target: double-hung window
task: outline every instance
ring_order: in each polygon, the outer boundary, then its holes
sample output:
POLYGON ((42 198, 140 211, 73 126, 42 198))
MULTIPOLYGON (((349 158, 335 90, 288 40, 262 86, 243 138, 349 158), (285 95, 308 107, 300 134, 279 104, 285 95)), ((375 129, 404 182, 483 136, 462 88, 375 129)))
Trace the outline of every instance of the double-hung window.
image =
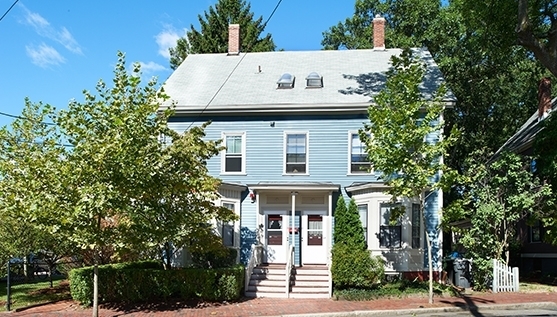
POLYGON ((420 227, 421 220, 420 205, 418 204, 412 204, 412 248, 416 249, 421 247, 420 246, 421 226, 420 227))
POLYGON ((285 136, 285 174, 307 174, 308 170, 307 167, 308 151, 307 140, 308 135, 305 133, 287 133, 285 136))
POLYGON ((401 247, 401 224, 399 219, 394 224, 390 221, 392 209, 399 206, 395 204, 389 204, 385 203, 380 205, 380 248, 397 248, 401 247))
POLYGON ((366 204, 362 205, 358 205, 358 210, 361 223, 363 228, 366 245, 368 242, 367 224, 368 222, 368 205, 366 204))
POLYGON ((245 133, 224 133, 223 137, 226 149, 224 150, 224 154, 222 160, 222 173, 245 173, 245 133))
MULTIPOLYGON (((223 245, 229 247, 233 247, 235 244, 235 229, 234 231, 235 223, 232 221, 228 222, 222 222, 221 230, 221 234, 223 243, 223 245)), ((224 202, 223 201, 222 206, 229 209, 233 212, 235 212, 235 204, 231 203, 224 202)))
POLYGON ((350 133, 350 173, 354 174, 355 173, 369 173, 371 168, 371 163, 369 162, 367 154, 365 150, 365 145, 360 139, 358 133, 350 133))

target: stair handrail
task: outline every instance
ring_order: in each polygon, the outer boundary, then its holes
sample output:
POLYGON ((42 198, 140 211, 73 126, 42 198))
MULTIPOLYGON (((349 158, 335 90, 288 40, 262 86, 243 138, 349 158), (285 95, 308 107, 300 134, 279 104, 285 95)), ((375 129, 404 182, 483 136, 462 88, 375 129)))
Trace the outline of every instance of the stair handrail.
POLYGON ((289 250, 287 255, 286 270, 286 295, 287 299, 289 297, 290 287, 291 275, 293 263, 294 253, 294 245, 289 245, 289 250))
POLYGON ((248 291, 250 281, 253 270, 257 265, 261 264, 262 260, 262 254, 263 246, 259 244, 253 244, 251 250, 251 255, 245 270, 245 286, 244 293, 247 293, 248 291))
POLYGON ((328 278, 329 298, 332 298, 333 288, 333 283, 331 270, 332 262, 332 257, 329 253, 327 260, 328 278))

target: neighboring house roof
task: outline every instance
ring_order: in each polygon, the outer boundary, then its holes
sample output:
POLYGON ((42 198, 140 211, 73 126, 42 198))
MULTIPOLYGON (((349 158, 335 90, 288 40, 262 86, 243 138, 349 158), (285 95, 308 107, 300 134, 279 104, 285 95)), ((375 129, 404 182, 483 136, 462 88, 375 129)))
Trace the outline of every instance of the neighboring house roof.
MULTIPOLYGON (((511 151, 517 153, 521 153, 531 148, 536 136, 542 128, 541 120, 539 120, 539 112, 538 110, 522 125, 518 131, 503 144, 498 150, 493 157, 497 157, 501 152, 505 151, 511 151)), ((557 109, 557 98, 554 98, 551 102, 552 112, 557 109)))
MULTIPOLYGON (((171 99, 164 103, 162 107, 168 107, 174 100, 177 114, 198 113, 214 113, 247 110, 263 112, 292 111, 314 109, 319 112, 327 109, 341 111, 365 109, 372 102, 372 98, 383 88, 386 80, 386 72, 389 68, 391 56, 400 54, 403 50, 399 49, 375 50, 363 50, 281 51, 250 53, 242 53, 238 55, 216 54, 190 54, 162 86, 171 99), (313 71, 323 78, 323 88, 306 88, 306 79, 313 71), (294 88, 278 88, 277 82, 285 72, 295 76, 294 88)), ((443 80, 442 74, 427 49, 412 49, 415 53, 426 65, 426 73, 421 88, 426 98, 430 98, 443 80)), ((450 91, 444 100, 450 104, 457 100, 450 91)))

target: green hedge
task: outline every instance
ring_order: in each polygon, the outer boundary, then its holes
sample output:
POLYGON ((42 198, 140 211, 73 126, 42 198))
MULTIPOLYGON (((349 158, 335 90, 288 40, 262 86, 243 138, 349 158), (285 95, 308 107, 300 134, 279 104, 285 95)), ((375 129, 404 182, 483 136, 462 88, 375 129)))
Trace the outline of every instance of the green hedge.
MULTIPOLYGON (((210 301, 227 301, 239 298, 244 284, 244 268, 241 264, 231 268, 211 269, 181 269, 163 270, 159 263, 156 269, 147 264, 131 263, 127 264, 120 264, 99 266, 99 303, 108 302, 136 302, 171 298, 190 299, 200 299, 210 301)), ((71 297, 83 305, 91 306, 93 297, 93 266, 72 270, 69 275, 71 297)))

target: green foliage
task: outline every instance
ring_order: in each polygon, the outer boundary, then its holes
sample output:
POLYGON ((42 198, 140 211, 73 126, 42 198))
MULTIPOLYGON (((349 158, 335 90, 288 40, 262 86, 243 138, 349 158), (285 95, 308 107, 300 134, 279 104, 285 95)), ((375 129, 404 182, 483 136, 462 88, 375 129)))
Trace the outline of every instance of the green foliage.
POLYGON ((355 4, 355 12, 353 16, 346 19, 344 23, 340 22, 323 33, 322 46, 326 49, 365 49, 372 48, 373 36, 372 19, 378 14, 386 18, 387 22, 385 39, 387 47, 414 47, 429 46, 431 34, 430 30, 436 22, 441 9, 439 0, 415 0, 405 1, 389 0, 385 1, 375 0, 357 0, 355 4))
MULTIPOLYGON (((555 146, 557 143, 557 118, 554 114, 542 121, 542 130, 536 136, 534 143, 535 167, 535 173, 542 179, 546 180, 553 188, 557 188, 557 150, 555 146)), ((557 202, 553 196, 552 201, 547 207, 540 211, 539 217, 544 227, 544 240, 557 246, 557 211, 555 207, 557 202)))
MULTIPOLYGON (((156 264, 160 268, 154 268, 154 262, 141 264, 128 264, 104 265, 99 267, 99 302, 139 302, 149 300, 162 300, 170 298, 189 299, 198 299, 210 301, 229 301, 240 298, 244 280, 244 268, 240 265, 232 268, 212 269, 183 269, 161 270, 160 262, 156 264)), ((92 283, 93 267, 84 267, 86 268, 75 269, 70 272, 70 288, 73 299, 84 305, 91 305, 93 290, 92 283)))
POLYGON ((488 165, 480 162, 470 162, 470 172, 465 179, 470 190, 466 194, 462 200, 457 201, 446 208, 444 222, 449 223, 457 220, 468 219, 471 223, 471 228, 464 230, 457 228, 451 228, 461 234, 461 238, 459 242, 468 252, 467 256, 474 259, 474 274, 479 288, 484 287, 491 276, 490 260, 495 259, 503 260, 508 263, 510 249, 516 238, 516 229, 519 223, 531 219, 539 219, 540 213, 547 204, 552 192, 550 186, 541 182, 529 169, 529 159, 513 153, 503 152, 497 159, 488 165))
POLYGON ((251 5, 243 0, 219 0, 214 6, 210 6, 208 11, 205 11, 204 16, 198 15, 200 27, 199 32, 192 24, 187 32, 186 37, 178 39, 176 47, 170 49, 170 64, 173 69, 177 68, 189 54, 218 53, 224 53, 228 51, 228 28, 229 24, 240 24, 240 50, 243 52, 257 52, 272 51, 275 49, 275 45, 270 34, 261 37, 266 25, 262 22, 263 18, 261 17, 254 19, 254 14, 250 11, 251 5))
POLYGON ((332 260, 331 271, 333 283, 335 289, 357 288, 370 288, 380 282, 384 274, 384 262, 379 256, 371 257, 369 251, 361 248, 354 248, 353 245, 340 242, 333 245, 332 251, 332 260))
POLYGON ((225 247, 221 245, 221 247, 217 249, 212 249, 204 252, 197 250, 191 252, 193 262, 193 266, 197 268, 203 268, 207 269, 214 268, 222 268, 233 267, 236 263, 238 252, 236 249, 225 247))
MULTIPOLYGON (((427 295, 428 283, 415 280, 411 281, 406 279, 400 279, 402 280, 385 283, 371 289, 362 289, 352 288, 340 290, 335 290, 334 298, 338 300, 359 301, 365 301, 383 298, 401 298, 419 295, 427 295)), ((448 295, 455 296, 459 295, 454 288, 448 285, 443 285, 435 283, 434 286, 434 293, 441 295, 448 295)))
POLYGON ((354 248, 363 250, 367 249, 363 228, 363 227, 360 221, 357 205, 353 199, 350 200, 348 209, 347 210, 344 198, 340 196, 337 202, 337 205, 335 211, 335 216, 334 243, 342 243, 350 245, 354 248))
POLYGON ((394 56, 392 60, 392 66, 387 75, 386 87, 375 98, 375 103, 368 108, 369 121, 360 132, 360 139, 365 142, 367 154, 375 169, 381 171, 382 177, 390 187, 388 191, 393 197, 393 201, 400 197, 421 197, 424 190, 439 188, 447 176, 451 176, 452 171, 444 165, 441 159, 446 153, 455 138, 456 130, 450 135, 441 138, 440 134, 443 129, 444 123, 441 119, 444 107, 443 99, 447 91, 445 87, 441 85, 431 101, 420 92, 420 86, 424 77, 425 67, 413 56, 411 50, 404 50, 400 57, 394 56), (444 171, 443 175, 439 175, 440 171, 444 171))
MULTIPOLYGON (((322 45, 325 49, 356 48, 372 48, 372 18, 379 13, 386 18, 386 46, 390 48, 397 47, 427 47, 439 66, 449 87, 458 100, 454 107, 445 112, 447 132, 456 124, 462 132, 450 150, 451 155, 445 158, 447 165, 462 173, 467 169, 466 161, 469 156, 479 154, 475 151, 482 148, 487 155, 475 160, 485 160, 501 146, 524 122, 536 108, 537 85, 540 78, 546 75, 541 64, 532 58, 531 52, 516 45, 516 32, 517 11, 516 2, 496 1, 487 4, 483 1, 450 1, 445 3, 433 0, 412 0, 408 1, 386 0, 357 0, 354 15, 323 33, 322 45)), ((542 12, 532 8, 531 13, 542 12)), ((535 24, 542 21, 534 19, 535 24)))

